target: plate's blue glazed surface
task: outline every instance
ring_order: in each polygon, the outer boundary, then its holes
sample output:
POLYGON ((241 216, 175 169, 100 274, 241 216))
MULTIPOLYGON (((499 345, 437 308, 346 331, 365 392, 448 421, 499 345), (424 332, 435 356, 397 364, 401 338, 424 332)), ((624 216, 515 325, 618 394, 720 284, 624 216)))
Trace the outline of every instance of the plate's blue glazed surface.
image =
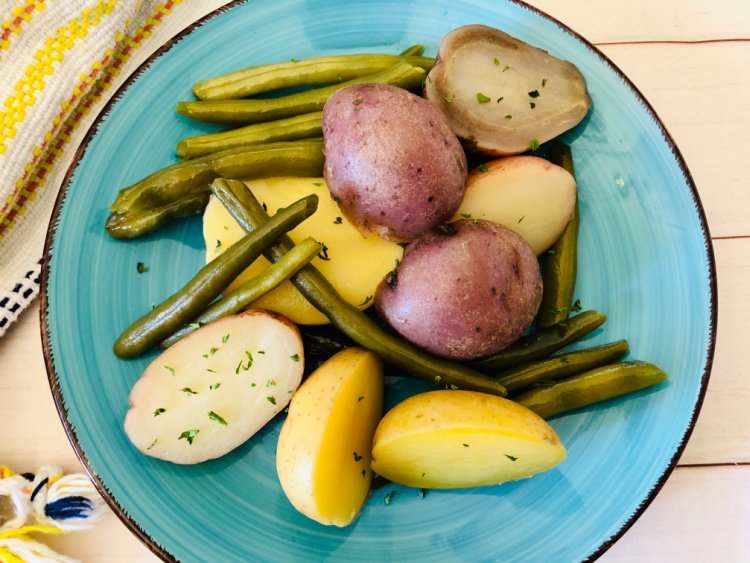
POLYGON ((59 203, 49 240, 45 288, 46 345, 51 382, 61 411, 80 454, 116 506, 160 555, 188 561, 289 560, 297 559, 372 560, 385 559, 571 561, 600 553, 652 496, 668 473, 691 427, 707 381, 715 329, 713 262, 700 204, 680 158, 655 117, 625 79, 594 50, 563 27, 527 7, 507 1, 465 0, 363 2, 295 0, 257 0, 237 5, 199 25, 155 59, 121 93, 92 132, 59 203), (632 357, 654 362, 670 374, 670 381, 650 390, 551 420, 569 451, 568 459, 557 468, 526 481, 479 489, 429 492, 422 499, 416 490, 392 486, 375 491, 357 522, 346 529, 324 528, 295 513, 275 479, 274 454, 280 418, 236 451, 219 460, 191 467, 174 466, 138 454, 121 429, 131 386, 154 355, 126 363, 115 358, 110 347, 121 330, 143 312, 181 286, 203 262, 199 218, 182 221, 148 238, 123 243, 110 238, 102 228, 117 190, 174 161, 173 148, 180 138, 210 129, 174 115, 174 102, 191 98, 190 87, 195 81, 243 66, 339 52, 395 52, 421 41, 433 55, 446 31, 466 23, 488 23, 577 64, 586 76, 594 105, 590 116, 564 139, 572 144, 579 183, 581 212, 579 279, 576 294, 585 307, 607 312, 610 321, 582 343, 588 345, 628 338, 632 357), (147 273, 137 274, 138 261, 149 267, 147 273), (390 506, 382 498, 395 489, 390 506))

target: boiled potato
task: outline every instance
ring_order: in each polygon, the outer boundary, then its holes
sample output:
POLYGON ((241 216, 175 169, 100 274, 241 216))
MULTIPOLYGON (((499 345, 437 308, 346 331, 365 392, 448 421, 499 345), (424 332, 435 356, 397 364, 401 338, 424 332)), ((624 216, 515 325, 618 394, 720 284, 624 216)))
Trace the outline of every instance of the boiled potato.
POLYGON ((425 86, 425 96, 446 115, 455 133, 476 151, 497 156, 522 153, 559 135, 579 123, 586 116, 591 104, 584 77, 574 64, 555 57, 499 30, 483 25, 466 25, 449 32, 441 41, 435 65, 429 74, 425 86))
POLYGON ((527 241, 537 255, 548 249, 560 236, 573 215, 576 202, 576 183, 574 177, 562 167, 555 165, 544 159, 532 156, 514 156, 491 161, 470 173, 464 199, 454 218, 468 217, 488 220, 502 224, 520 235, 527 241))
POLYGON ((371 448, 374 431, 382 413, 383 377, 380 359, 371 352, 357 348, 348 348, 334 355, 309 376, 292 399, 287 418, 282 427, 277 446, 277 471, 282 488, 295 508, 310 518, 327 525, 346 526, 356 518, 368 496, 372 475, 370 468, 371 448))
POLYGON ((376 430, 372 453, 372 469, 378 474, 396 483, 419 488, 455 488, 491 485, 525 478, 553 467, 565 459, 566 451, 555 431, 541 418, 528 409, 509 400, 477 392, 442 390, 418 394, 398 404, 383 417, 376 430))
POLYGON ((380 84, 361 84, 340 89, 329 98, 323 110, 323 128, 325 159, 324 173, 332 195, 350 220, 364 232, 376 232, 384 239, 399 241, 411 240, 450 218, 458 207, 464 192, 467 172, 466 158, 459 142, 443 115, 426 100, 397 87, 380 84))
MULTIPOLYGON (((378 282, 402 256, 404 250, 396 244, 384 241, 375 236, 364 238, 343 215, 336 203, 331 199, 323 178, 273 178, 247 182, 248 187, 271 214, 304 196, 314 193, 320 197, 317 212, 289 233, 294 242, 299 242, 309 235, 326 245, 325 253, 313 259, 312 264, 319 269, 347 301, 362 308, 370 306, 378 282)), ((203 225, 207 262, 212 260, 245 234, 220 202, 212 198, 204 212, 203 225)), ((325 324, 329 320, 316 309, 288 281, 284 283, 257 301, 254 305, 279 312, 298 324, 325 324)), ((229 290, 262 271, 269 263, 262 256, 231 285, 229 290)))
POLYGON ((518 339, 533 321, 540 304, 542 293, 542 282, 536 257, 527 243, 513 231, 493 222, 480 220, 459 220, 421 237, 409 245, 399 266, 379 284, 375 297, 375 306, 381 317, 395 330, 412 343, 439 356, 455 359, 473 359, 497 352, 518 339))
POLYGON ((287 405, 301 381, 304 365, 304 353, 301 337, 295 325, 280 315, 259 309, 252 309, 239 315, 230 316, 201 327, 160 354, 146 369, 129 394, 130 408, 125 417, 124 428, 129 439, 143 454, 180 464, 193 464, 222 456, 245 442, 287 405))

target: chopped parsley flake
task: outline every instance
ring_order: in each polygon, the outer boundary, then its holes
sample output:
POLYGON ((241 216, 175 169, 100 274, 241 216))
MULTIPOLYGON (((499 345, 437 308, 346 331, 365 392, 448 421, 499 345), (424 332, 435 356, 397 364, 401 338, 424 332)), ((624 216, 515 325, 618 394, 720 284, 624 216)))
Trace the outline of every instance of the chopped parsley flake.
POLYGON ((190 429, 192 430, 187 430, 181 433, 178 439, 186 439, 189 444, 192 445, 194 439, 199 432, 199 429, 190 429))
POLYGON ((266 386, 269 387, 275 386, 277 384, 275 380, 274 379, 271 379, 267 380, 266 386))
POLYGON ((508 459, 512 461, 516 461, 518 459, 517 457, 506 454, 504 454, 508 459))
POLYGON ((498 99, 497 97, 496 103, 498 103, 504 99, 504 97, 499 97, 498 99))
POLYGON ((219 240, 217 239, 215 247, 215 250, 219 250, 217 249, 221 248, 222 244, 221 240, 219 240))
POLYGON ((183 388, 182 387, 181 391, 184 392, 189 395, 194 395, 198 393, 194 391, 191 388, 187 387, 183 388))
POLYGON ((220 382, 216 382, 218 383, 211 384, 209 387, 210 390, 214 390, 219 388, 221 384, 220 382))
POLYGON ((276 399, 274 396, 267 396, 266 398, 271 404, 275 405, 277 404, 276 399))
POLYGON ((477 92, 476 96, 479 103, 483 104, 491 101, 491 98, 487 96, 480 92, 477 92))
POLYGON ((537 106, 536 105, 534 102, 530 102, 530 108, 533 109, 537 106))
POLYGON ((508 114, 504 116, 506 120, 512 119, 512 115, 510 114, 508 114))
POLYGON ((571 311, 578 312, 582 310, 582 305, 580 299, 576 299, 571 308, 571 311))
POLYGON ((359 402, 365 399, 365 397, 364 396, 360 396, 357 398, 357 402, 359 402))
POLYGON ((195 322, 188 325, 190 329, 196 330, 201 327, 200 323, 195 322))
POLYGON ((156 439, 154 439, 150 445, 146 448, 147 451, 151 449, 156 445, 158 440, 156 439))
POLYGON ((523 217, 522 215, 519 219, 517 223, 519 223, 520 224, 523 220, 525 218, 525 214, 523 217))
POLYGON ((230 336, 229 332, 228 334, 224 335, 221 340, 222 343, 226 343, 230 337, 230 336))
POLYGON ((418 493, 419 498, 424 498, 426 494, 426 489, 422 488, 421 488, 418 493))
POLYGON ((367 295, 359 305, 359 306, 363 306, 368 304, 371 300, 372 302, 373 296, 371 295, 367 295))
POLYGON ((154 410, 153 415, 154 416, 158 416, 163 413, 167 411, 166 410, 165 408, 158 408, 154 410))
POLYGON ((529 97, 534 98, 540 97, 538 96, 540 95, 538 91, 538 90, 535 89, 535 90, 528 92, 529 97))
POLYGON ((436 375, 434 379, 435 383, 440 383, 441 379, 442 381, 442 376, 440 375, 436 375))
POLYGON ((450 384, 450 389, 453 390, 458 390, 459 388, 458 386, 454 384, 450 384))
POLYGON ((386 505, 390 505, 392 501, 393 495, 394 497, 395 491, 393 490, 387 493, 384 498, 384 504, 386 505))
POLYGON ((535 151, 539 149, 540 145, 539 141, 535 138, 530 141, 529 145, 529 149, 533 151, 535 151))
POLYGON ((342 224, 343 221, 341 216, 338 216, 334 219, 333 224, 342 224))
POLYGON ((548 80, 547 78, 543 78, 541 84, 542 87, 545 87, 548 80))
POLYGON ((502 70, 502 72, 505 72, 511 68, 509 65, 506 65, 502 70))
POLYGON ((235 369, 235 374, 239 374, 240 370, 245 371, 249 370, 253 363, 252 353, 246 350, 245 354, 247 358, 247 364, 243 365, 243 361, 241 359, 240 361, 235 369))
POLYGON ((321 260, 328 261, 331 259, 328 255, 328 246, 323 243, 321 243, 321 250, 318 254, 318 256, 321 260))
POLYGON ((397 245, 403 248, 405 248, 407 247, 409 243, 407 242, 398 242, 397 245))
POLYGON ((290 357, 291 360, 295 362, 299 362, 300 360, 299 354, 296 354, 296 353, 291 356, 290 357))
POLYGON ((478 168, 480 172, 487 172, 488 170, 487 166, 485 164, 481 164, 478 168))
POLYGON ((319 187, 323 185, 323 183, 321 182, 313 182, 312 185, 319 187))
POLYGON ((359 98, 357 98, 352 101, 353 105, 357 106, 361 104, 362 102, 363 101, 359 98))
POLYGON ((175 369, 172 367, 165 365, 164 364, 164 368, 168 370, 171 374, 173 377, 175 374, 175 369))
POLYGON ((454 102, 455 96, 455 95, 451 96, 445 96, 444 99, 446 103, 451 104, 454 102))
POLYGON ((356 451, 354 452, 353 453, 354 461, 357 462, 361 461, 364 458, 360 455, 358 455, 356 451))
POLYGON ((228 424, 225 419, 213 411, 209 411, 208 416, 210 419, 222 425, 227 426, 228 426, 228 424))
POLYGON ((139 261, 136 266, 137 273, 141 274, 147 272, 149 269, 144 263, 139 261))
POLYGON ((260 354, 264 354, 267 353, 263 350, 258 350, 257 353, 260 354))
POLYGON ((465 443, 462 444, 462 446, 467 448, 470 447, 469 444, 465 443))
POLYGON ((498 58, 496 56, 493 60, 494 64, 497 66, 501 65, 500 64, 500 62, 498 58))
POLYGON ((472 217, 472 215, 468 213, 462 213, 461 216, 466 219, 468 219, 472 217))

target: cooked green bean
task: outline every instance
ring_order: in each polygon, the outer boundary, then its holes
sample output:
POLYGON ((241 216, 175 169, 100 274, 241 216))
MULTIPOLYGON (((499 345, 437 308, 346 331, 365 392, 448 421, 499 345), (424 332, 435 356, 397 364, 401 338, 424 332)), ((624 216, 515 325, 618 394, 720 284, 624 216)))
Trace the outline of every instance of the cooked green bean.
POLYGON ((402 56, 419 56, 423 55, 426 47, 422 44, 415 44, 402 51, 399 55, 402 56))
POLYGON ((597 328, 606 321, 606 315, 596 311, 585 311, 553 326, 535 331, 528 335, 522 337, 511 346, 495 354, 471 363, 472 367, 490 373, 496 373, 500 370, 508 368, 545 357, 597 328))
MULTIPOLYGON (((385 360, 419 378, 446 386, 480 391, 501 396, 506 394, 505 388, 495 380, 460 364, 429 355, 398 337, 386 332, 368 316, 342 298, 326 278, 313 266, 309 264, 291 278, 292 283, 311 304, 328 317, 334 326, 360 345, 373 351, 385 360)), ((249 232, 263 224, 267 217, 259 202, 242 183, 218 179, 212 185, 213 192, 243 228, 249 232)), ((283 236, 263 253, 270 262, 278 261, 294 244, 288 236, 283 236)))
POLYGON ((106 227, 111 236, 118 239, 131 239, 153 231, 164 225, 173 219, 177 218, 186 217, 200 213, 206 206, 210 196, 210 192, 188 194, 183 198, 167 204, 135 213, 113 214, 107 222, 106 227))
POLYGON ((198 157, 225 150, 281 141, 290 141, 315 137, 320 137, 322 133, 322 112, 318 111, 288 118, 245 126, 215 133, 201 135, 185 138, 178 142, 176 152, 181 157, 189 158, 198 157))
MULTIPOLYGON (((162 169, 133 185, 120 191, 110 209, 112 213, 106 223, 107 230, 114 238, 130 238, 149 232, 148 228, 130 229, 121 228, 122 225, 138 224, 138 217, 152 213, 181 200, 201 194, 210 194, 210 182, 219 176, 246 179, 284 175, 289 176, 321 176, 323 167, 322 141, 316 140, 273 143, 224 151, 189 161, 175 164, 162 169)), ((155 228, 163 224, 159 221, 145 222, 140 226, 155 228)), ((203 208, 189 207, 197 213, 203 208)))
POLYGON ((545 418, 593 404, 654 385, 667 379, 667 374, 657 367, 645 362, 634 361, 613 364, 597 368, 543 387, 538 387, 517 395, 514 400, 545 418))
POLYGON ((161 348, 167 348, 205 324, 242 311, 249 307, 255 301, 288 279, 313 259, 320 251, 321 245, 311 237, 307 237, 288 252, 276 263, 270 265, 261 272, 212 304, 189 324, 183 327, 171 335, 160 344, 161 348))
POLYGON ((261 226, 235 243, 214 260, 202 268, 184 287, 129 326, 120 336, 114 344, 114 353, 121 358, 132 358, 140 355, 197 316, 248 266, 270 245, 282 235, 308 217, 317 209, 318 197, 312 194, 281 210, 261 226))
POLYGON ((620 340, 613 343, 553 356, 545 360, 525 364, 499 374, 498 379, 506 388, 510 394, 525 390, 540 382, 559 380, 607 364, 617 361, 628 353, 629 347, 626 340, 620 340))
POLYGON ((380 83, 389 84, 407 89, 414 89, 420 86, 427 75, 422 68, 412 66, 405 62, 399 62, 395 66, 389 67, 374 74, 370 74, 342 82, 277 98, 192 101, 178 103, 176 109, 179 114, 198 121, 238 125, 243 125, 276 120, 322 110, 328 97, 336 91, 350 85, 362 83, 380 83))
POLYGON ((196 83, 192 91, 197 98, 207 100, 236 99, 279 89, 322 84, 338 83, 380 72, 401 62, 429 71, 434 64, 434 59, 429 57, 374 54, 356 54, 319 57, 251 67, 196 83))
MULTIPOLYGON (((577 271, 577 243, 579 223, 579 207, 576 201, 574 214, 557 242, 543 254, 541 261, 544 288, 542 300, 536 322, 536 326, 542 328, 551 326, 568 318, 572 307, 577 271)), ((575 178, 572 155, 570 147, 558 142, 551 149, 550 160, 566 169, 575 178)))

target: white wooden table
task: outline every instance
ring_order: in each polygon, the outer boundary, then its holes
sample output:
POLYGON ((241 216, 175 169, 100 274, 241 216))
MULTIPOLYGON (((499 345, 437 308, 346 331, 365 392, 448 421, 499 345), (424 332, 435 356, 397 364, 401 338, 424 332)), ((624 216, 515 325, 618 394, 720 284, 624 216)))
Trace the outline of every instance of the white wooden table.
MULTIPOLYGON (((750 367, 747 343, 750 327, 750 188, 743 171, 750 157, 750 2, 746 0, 611 0, 602 3, 583 0, 535 0, 530 3, 551 14, 593 42, 627 74, 655 108, 686 158, 704 205, 712 235, 719 281, 719 330, 713 371, 700 418, 678 466, 652 504, 622 539, 603 556, 602 561, 750 561, 750 367)), ((46 464, 57 464, 67 472, 82 471, 59 421, 50 393, 41 350, 38 307, 33 305, 0 341, 0 462, 19 471, 32 471, 46 464)), ((48 540, 56 550, 84 561, 151 561, 156 559, 111 512, 94 529, 48 540)))

